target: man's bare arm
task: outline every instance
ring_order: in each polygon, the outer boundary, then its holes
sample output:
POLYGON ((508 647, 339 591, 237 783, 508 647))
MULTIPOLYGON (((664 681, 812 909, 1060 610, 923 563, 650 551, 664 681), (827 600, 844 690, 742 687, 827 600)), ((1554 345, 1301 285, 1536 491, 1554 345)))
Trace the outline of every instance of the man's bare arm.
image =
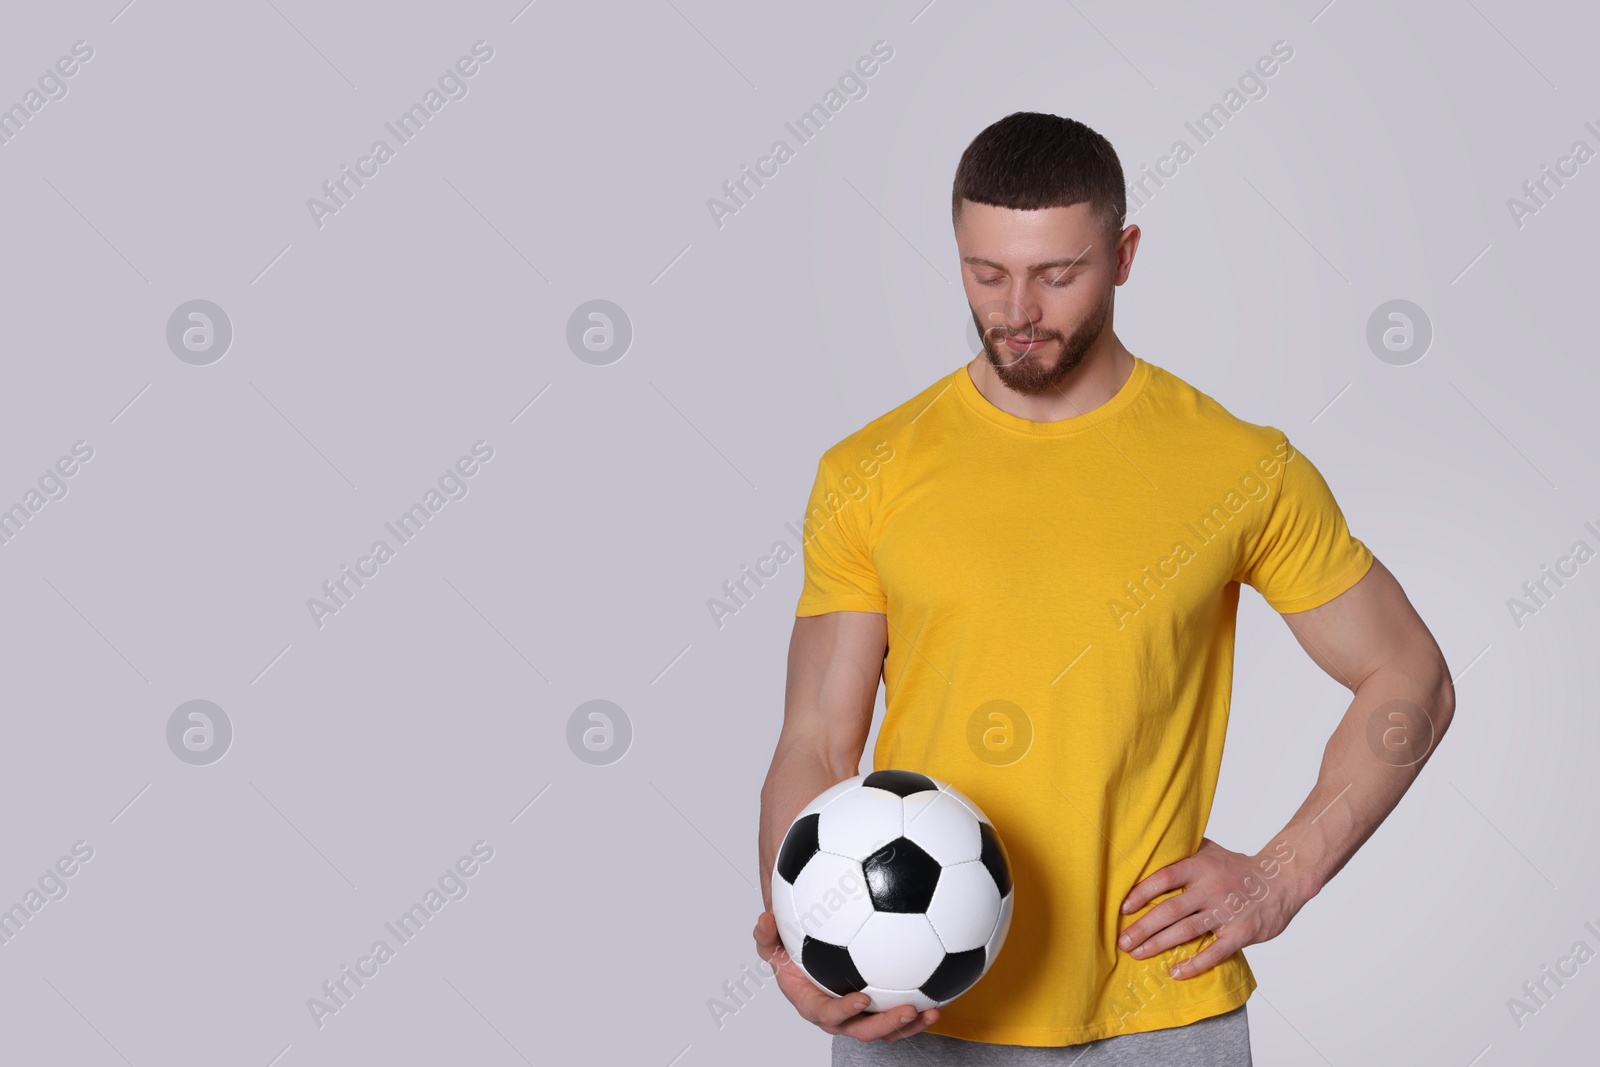
POLYGON ((1376 559, 1370 570, 1355 586, 1321 607, 1282 616, 1303 648, 1325 672, 1354 692, 1353 700, 1327 743, 1315 788, 1276 838, 1295 849, 1290 864, 1304 901, 1319 892, 1381 824, 1414 781, 1452 720, 1455 704, 1453 682, 1441 650, 1391 572, 1376 559))
POLYGON ((824 789, 858 774, 887 650, 887 620, 884 614, 867 612, 834 612, 796 619, 789 650, 784 723, 761 794, 759 857, 763 909, 753 933, 759 954, 773 966, 778 985, 802 1017, 827 1033, 868 1041, 892 1042, 919 1033, 939 1018, 938 1008, 919 1012, 908 1003, 867 1015, 870 998, 862 991, 838 998, 821 990, 797 970, 783 948, 771 900, 771 872, 784 834, 798 812, 824 789))
POLYGON ((832 612, 796 619, 789 648, 783 725, 761 794, 759 833, 760 881, 764 907, 771 911, 770 876, 783 835, 798 812, 825 788, 856 775, 870 728, 887 645, 886 616, 867 612, 832 612))
POLYGON ((1232 852, 1206 837, 1194 855, 1163 867, 1133 887, 1121 910, 1131 914, 1156 897, 1180 886, 1184 891, 1157 904, 1123 931, 1117 945, 1141 960, 1183 946, 1209 932, 1215 939, 1171 965, 1170 974, 1183 980, 1206 972, 1245 946, 1276 938, 1298 912, 1344 865, 1396 806, 1449 726, 1454 710, 1454 690, 1444 657, 1392 574, 1376 559, 1368 573, 1350 589, 1319 608, 1282 615, 1300 643, 1321 668, 1352 691, 1353 700, 1327 743, 1316 786, 1282 831, 1255 856, 1232 852))

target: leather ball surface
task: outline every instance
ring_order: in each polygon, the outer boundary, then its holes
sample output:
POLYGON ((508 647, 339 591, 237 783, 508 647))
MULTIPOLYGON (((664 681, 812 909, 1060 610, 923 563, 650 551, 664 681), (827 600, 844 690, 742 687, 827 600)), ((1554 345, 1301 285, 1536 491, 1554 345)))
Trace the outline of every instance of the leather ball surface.
POLYGON ((782 841, 771 880, 772 907, 785 950, 814 984, 837 997, 864 991, 873 999, 868 1011, 878 1012, 907 1003, 919 1011, 948 1004, 978 981, 991 965, 1009 929, 1014 897, 1009 861, 996 829, 974 802, 946 783, 914 771, 887 769, 838 782, 801 810, 782 841))

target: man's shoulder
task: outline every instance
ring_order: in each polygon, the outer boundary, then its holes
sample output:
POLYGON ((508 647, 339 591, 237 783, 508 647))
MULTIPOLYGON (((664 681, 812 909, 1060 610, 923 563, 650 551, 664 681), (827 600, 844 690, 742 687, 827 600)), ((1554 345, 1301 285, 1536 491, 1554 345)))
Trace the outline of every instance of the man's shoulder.
POLYGON ((1151 363, 1152 375, 1149 392, 1155 402, 1157 418, 1175 434, 1188 440, 1205 442, 1218 452, 1239 449, 1248 454, 1271 452, 1286 436, 1284 431, 1272 425, 1254 423, 1236 414, 1212 396, 1166 368, 1151 363))
POLYGON ((964 363, 954 371, 943 374, 913 396, 881 414, 827 448, 822 455, 822 464, 842 472, 858 469, 864 463, 889 461, 895 452, 902 449, 915 427, 928 425, 940 419, 939 409, 944 405, 956 402, 956 398, 949 393, 955 383, 954 374, 966 372, 964 363))

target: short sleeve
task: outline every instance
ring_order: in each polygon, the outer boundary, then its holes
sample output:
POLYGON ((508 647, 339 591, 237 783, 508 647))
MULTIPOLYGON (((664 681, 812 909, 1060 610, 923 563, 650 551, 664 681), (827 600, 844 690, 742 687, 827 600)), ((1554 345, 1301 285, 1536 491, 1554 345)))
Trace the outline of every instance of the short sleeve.
POLYGON ((1308 610, 1329 602, 1359 581, 1370 568, 1375 556, 1363 542, 1351 534, 1343 514, 1323 476, 1305 455, 1297 451, 1285 436, 1280 436, 1274 460, 1261 460, 1258 473, 1266 483, 1278 482, 1277 491, 1269 496, 1269 510, 1252 543, 1245 545, 1236 579, 1255 588, 1275 611, 1288 613, 1308 610))
POLYGON ((865 480, 833 471, 825 455, 819 463, 803 523, 803 586, 795 614, 804 617, 838 611, 886 612, 887 599, 879 583, 865 533, 870 529, 868 510, 870 501, 865 480))

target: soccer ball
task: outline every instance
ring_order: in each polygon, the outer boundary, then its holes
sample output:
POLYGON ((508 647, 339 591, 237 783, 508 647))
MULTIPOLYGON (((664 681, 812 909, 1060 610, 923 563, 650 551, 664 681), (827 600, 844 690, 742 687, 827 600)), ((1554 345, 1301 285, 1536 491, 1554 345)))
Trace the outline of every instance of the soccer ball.
POLYGON ((992 964, 1009 930, 1014 896, 1008 856, 994 826, 971 800, 948 784, 914 771, 887 769, 837 783, 809 803, 794 820, 780 848, 771 881, 772 906, 782 941, 789 955, 814 984, 837 997, 865 991, 871 998, 870 1013, 910 1003, 918 1012, 949 1003, 976 983, 992 964))

